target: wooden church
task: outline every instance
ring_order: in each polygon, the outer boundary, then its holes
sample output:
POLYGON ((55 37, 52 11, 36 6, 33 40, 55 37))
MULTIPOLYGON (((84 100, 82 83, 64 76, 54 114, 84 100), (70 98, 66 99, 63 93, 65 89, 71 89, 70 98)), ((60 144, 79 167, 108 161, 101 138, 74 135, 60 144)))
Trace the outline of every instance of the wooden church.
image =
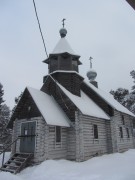
POLYGON ((42 61, 48 65, 49 72, 43 79, 43 85, 40 90, 35 89, 27 86, 14 112, 8 125, 9 128, 13 128, 12 141, 12 154, 10 160, 4 164, 1 169, 4 170, 16 173, 20 171, 20 167, 24 167, 29 164, 38 164, 49 159, 65 159, 79 162, 87 160, 95 156, 101 156, 99 155, 118 152, 122 152, 135 147, 133 135, 133 124, 132 122, 135 116, 123 106, 113 99, 111 95, 106 93, 99 88, 97 82, 95 81, 96 73, 92 68, 87 74, 89 80, 85 80, 79 73, 79 65, 83 64, 79 60, 80 56, 73 51, 66 39, 67 30, 63 27, 60 31, 60 39, 53 51, 46 60, 42 61), (21 162, 19 165, 19 159, 21 162))

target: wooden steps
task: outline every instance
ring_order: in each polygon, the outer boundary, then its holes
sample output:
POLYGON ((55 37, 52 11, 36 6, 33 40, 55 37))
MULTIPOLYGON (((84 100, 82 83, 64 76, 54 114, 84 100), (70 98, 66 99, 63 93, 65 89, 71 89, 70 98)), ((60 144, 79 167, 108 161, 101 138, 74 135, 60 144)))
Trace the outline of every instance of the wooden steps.
POLYGON ((27 153, 15 153, 0 169, 1 171, 10 172, 15 174, 18 173, 23 169, 28 166, 28 165, 30 161, 33 157, 33 154, 27 153))

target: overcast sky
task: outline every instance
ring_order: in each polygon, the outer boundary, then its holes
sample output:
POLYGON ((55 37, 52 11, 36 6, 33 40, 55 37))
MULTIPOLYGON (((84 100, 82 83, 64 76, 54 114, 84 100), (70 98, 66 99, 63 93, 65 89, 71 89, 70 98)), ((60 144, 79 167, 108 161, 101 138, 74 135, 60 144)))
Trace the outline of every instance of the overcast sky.
MULTIPOLYGON (((89 69, 89 57, 93 56, 93 67, 97 72, 97 80, 101 89, 108 92, 112 89, 114 90, 121 87, 130 89, 133 84, 133 82, 130 76, 130 71, 135 69, 135 12, 125 0, 49 0, 35 0, 40 21, 46 44, 48 53, 51 53, 60 38, 59 33, 59 29, 62 27, 61 20, 66 17, 66 28, 68 33, 66 38, 74 51, 81 56, 80 60, 84 64, 80 66, 80 74, 86 77, 86 73, 89 69)), ((0 82, 3 84, 5 93, 4 98, 6 100, 6 104, 12 108, 14 104, 14 98, 16 97, 28 86, 39 89, 42 85, 43 76, 48 74, 47 65, 41 62, 46 58, 36 19, 32 0, 0 0, 0 82)))

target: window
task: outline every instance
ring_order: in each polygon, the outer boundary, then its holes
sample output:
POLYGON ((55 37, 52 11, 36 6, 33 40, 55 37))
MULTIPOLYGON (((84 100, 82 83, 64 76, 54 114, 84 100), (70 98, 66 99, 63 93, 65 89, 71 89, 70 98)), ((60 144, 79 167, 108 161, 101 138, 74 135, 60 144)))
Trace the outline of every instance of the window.
POLYGON ((129 129, 130 128, 126 128, 127 136, 127 138, 130 138, 129 129))
POLYGON ((122 124, 125 125, 124 115, 121 116, 122 120, 122 124))
POLYGON ((60 126, 56 126, 56 142, 61 142, 61 127, 60 126))
POLYGON ((98 127, 95 123, 93 126, 93 131, 94 139, 98 139, 98 127))
POLYGON ((123 132, 122 127, 119 127, 120 137, 121 138, 123 138, 123 132))

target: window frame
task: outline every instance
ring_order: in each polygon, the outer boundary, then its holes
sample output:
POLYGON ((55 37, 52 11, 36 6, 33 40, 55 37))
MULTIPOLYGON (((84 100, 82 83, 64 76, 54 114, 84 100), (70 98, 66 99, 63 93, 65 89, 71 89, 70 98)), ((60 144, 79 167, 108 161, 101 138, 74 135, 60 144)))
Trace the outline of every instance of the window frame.
POLYGON ((123 129, 120 125, 119 130, 119 134, 121 139, 123 139, 123 129))
POLYGON ((128 140, 130 138, 130 134, 128 126, 126 129, 127 136, 128 140))
POLYGON ((122 125, 125 125, 125 119, 123 113, 121 116, 122 121, 122 125))
POLYGON ((61 126, 55 126, 55 142, 57 143, 61 143, 62 136, 61 135, 61 126))
POLYGON ((93 124, 93 136, 94 140, 98 140, 99 139, 98 126, 97 124, 93 124))

